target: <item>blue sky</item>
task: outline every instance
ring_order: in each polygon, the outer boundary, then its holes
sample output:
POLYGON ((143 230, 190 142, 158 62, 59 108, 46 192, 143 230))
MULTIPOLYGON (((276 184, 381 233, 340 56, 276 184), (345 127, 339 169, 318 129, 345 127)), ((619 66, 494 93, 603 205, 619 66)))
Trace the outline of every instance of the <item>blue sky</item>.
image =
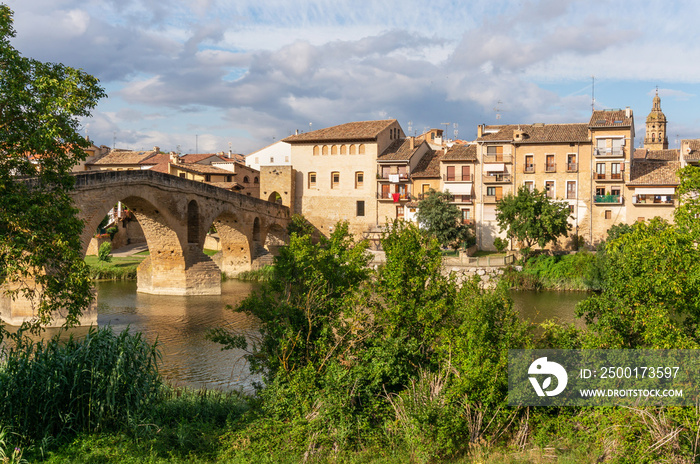
POLYGON ((294 133, 357 120, 396 118, 406 131, 418 132, 450 122, 450 137, 456 122, 460 139, 474 139, 478 123, 586 122, 591 112, 591 76, 595 76, 596 109, 632 107, 637 128, 637 146, 643 137, 644 125, 657 85, 669 126, 669 143, 676 148, 676 139, 700 137, 700 30, 692 26, 700 17, 700 1, 605 1, 529 0, 420 1, 382 2, 359 0, 10 0, 6 2, 15 12, 15 47, 26 56, 81 68, 98 77, 108 94, 83 128, 97 144, 123 148, 176 150, 195 153, 232 150, 246 154, 294 133))

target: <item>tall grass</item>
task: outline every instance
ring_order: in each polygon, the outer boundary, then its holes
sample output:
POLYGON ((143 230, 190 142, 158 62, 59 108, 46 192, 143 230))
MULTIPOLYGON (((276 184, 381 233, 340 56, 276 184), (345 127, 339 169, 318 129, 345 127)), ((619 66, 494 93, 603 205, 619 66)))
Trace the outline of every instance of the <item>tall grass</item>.
POLYGON ((47 341, 36 342, 25 340, 4 350, 3 362, 0 366, 0 423, 7 426, 25 442, 69 436, 82 431, 96 431, 115 430, 145 415, 157 399, 161 381, 157 365, 161 356, 158 349, 144 340, 140 334, 130 334, 127 330, 117 335, 108 327, 95 330, 91 329, 83 339, 77 340, 72 337, 65 341, 55 337, 47 341))
POLYGON ((246 271, 240 273, 235 277, 239 280, 248 281, 262 282, 266 282, 272 280, 274 273, 274 265, 266 265, 261 268, 256 270, 246 271))

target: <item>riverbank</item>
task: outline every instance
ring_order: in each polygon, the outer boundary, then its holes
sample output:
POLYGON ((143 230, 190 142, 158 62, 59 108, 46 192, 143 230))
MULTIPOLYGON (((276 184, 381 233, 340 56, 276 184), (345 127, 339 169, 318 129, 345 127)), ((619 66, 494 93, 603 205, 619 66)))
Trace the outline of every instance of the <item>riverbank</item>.
POLYGON ((591 291, 597 289, 595 274, 597 263, 596 255, 586 251, 563 255, 541 255, 530 258, 519 270, 514 267, 505 268, 502 278, 515 290, 548 290, 571 291, 591 291))
POLYGON ((110 262, 99 261, 96 256, 86 256, 85 261, 90 270, 90 278, 93 280, 135 280, 137 275, 137 266, 148 256, 145 254, 137 254, 127 257, 112 257, 110 262))

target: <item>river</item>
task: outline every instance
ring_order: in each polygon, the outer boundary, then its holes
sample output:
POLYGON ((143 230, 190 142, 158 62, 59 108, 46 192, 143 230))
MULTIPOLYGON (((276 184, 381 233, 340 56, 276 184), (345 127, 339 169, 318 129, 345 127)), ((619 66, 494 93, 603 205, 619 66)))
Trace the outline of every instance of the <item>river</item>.
MULTIPOLYGON (((99 326, 110 325, 118 332, 130 327, 131 331, 142 332, 149 342, 158 341, 162 354, 161 373, 168 382, 175 385, 211 389, 253 391, 253 382, 261 379, 250 374, 241 350, 221 350, 220 345, 206 339, 206 333, 210 328, 226 326, 244 333, 252 340, 257 333, 257 320, 227 309, 226 305, 236 305, 256 288, 258 284, 231 280, 222 283, 222 295, 188 297, 151 295, 136 293, 136 282, 97 282, 98 322, 99 326)), ((540 292, 521 291, 513 292, 514 306, 523 317, 537 323, 551 318, 564 323, 575 322, 574 309, 576 303, 588 295, 582 292, 560 292, 550 291, 540 292)))

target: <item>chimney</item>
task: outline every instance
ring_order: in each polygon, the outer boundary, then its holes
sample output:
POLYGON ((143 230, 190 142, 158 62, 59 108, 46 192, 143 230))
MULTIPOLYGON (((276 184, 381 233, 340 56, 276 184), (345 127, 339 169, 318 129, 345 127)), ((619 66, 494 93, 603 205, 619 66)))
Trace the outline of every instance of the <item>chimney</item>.
POLYGON ((414 150, 415 146, 414 148, 415 142, 415 138, 412 136, 409 137, 410 143, 410 150, 414 150))
POLYGON ((170 163, 175 164, 179 164, 180 160, 178 154, 175 152, 170 152, 170 163))
POLYGON ((299 135, 299 131, 298 128, 295 132, 295 135, 299 135))
POLYGON ((625 114, 626 118, 630 118, 632 114, 631 108, 628 105, 625 110, 625 114))
POLYGON ((483 124, 477 126, 477 138, 479 138, 483 136, 484 126, 483 124))
POLYGON ((153 151, 157 153, 160 152, 160 147, 156 146, 153 149, 153 151))

